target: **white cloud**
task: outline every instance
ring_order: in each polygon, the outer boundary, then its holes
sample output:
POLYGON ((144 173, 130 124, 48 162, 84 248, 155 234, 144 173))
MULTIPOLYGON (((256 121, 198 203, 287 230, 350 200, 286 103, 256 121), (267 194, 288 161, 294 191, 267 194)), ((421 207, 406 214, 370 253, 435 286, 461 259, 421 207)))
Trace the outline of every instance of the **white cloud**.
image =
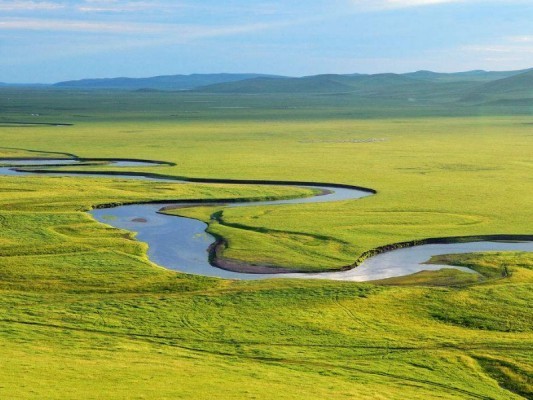
MULTIPOLYGON (((395 7, 408 7, 428 5, 435 4, 445 3, 458 2, 471 2, 471 0, 385 0, 381 2, 386 6, 391 7, 397 8, 395 7)), ((379 1, 375 2, 379 4, 379 1)))
POLYGON ((174 41, 182 41, 193 39, 240 34, 269 29, 284 25, 280 23, 257 23, 238 25, 214 26, 210 26, 186 24, 165 24, 122 22, 111 22, 45 19, 13 18, 0 21, 0 30, 10 30, 43 31, 50 32, 54 31, 63 32, 102 33, 123 35, 126 34, 136 34, 160 36, 166 37, 170 34, 174 41))
POLYGON ((174 9, 182 7, 178 2, 170 5, 152 1, 153 2, 141 1, 103 1, 97 0, 95 1, 85 1, 85 3, 76 7, 77 10, 82 12, 89 13, 109 12, 114 13, 137 12, 155 9, 159 10, 170 7, 174 9))
POLYGON ((0 1, 0 11, 25 11, 48 10, 55 10, 64 8, 63 4, 55 2, 37 1, 0 1))
POLYGON ((474 52, 488 55, 491 54, 506 54, 521 55, 533 54, 533 42, 529 45, 509 45, 505 44, 485 45, 473 45, 463 46, 461 49, 466 52, 474 52))
POLYGON ((487 44, 475 44, 463 46, 460 48, 466 52, 473 52, 486 55, 507 54, 516 56, 521 55, 525 56, 533 54, 533 36, 527 35, 521 36, 513 36, 501 38, 500 40, 495 43, 487 44))
POLYGON ((467 2, 472 0, 351 0, 351 4, 359 10, 365 11, 369 10, 373 11, 382 10, 404 8, 422 6, 440 4, 444 3, 459 2, 467 2))
POLYGON ((533 43, 533 35, 529 36, 527 35, 523 35, 525 36, 514 36, 506 38, 511 42, 520 43, 533 43))
POLYGON ((88 22, 83 21, 69 20, 37 19, 12 18, 0 21, 0 30, 16 30, 39 31, 63 31, 86 32, 131 33, 146 32, 149 27, 143 24, 127 23, 88 22))
POLYGON ((533 66, 533 36, 523 35, 525 36, 515 36, 502 38, 496 42, 488 44, 476 44, 466 45, 458 48, 458 57, 474 59, 479 63, 488 67, 499 70, 508 69, 516 69, 529 68, 533 66))
POLYGON ((12 12, 54 10, 67 10, 71 12, 96 13, 114 13, 141 12, 149 10, 154 10, 158 11, 165 10, 174 10, 188 8, 192 6, 180 2, 162 1, 153 1, 107 0, 85 0, 82 2, 26 0, 19 1, 13 0, 0 0, 0 11, 12 12))
MULTIPOLYGON (((417 7, 451 3, 480 3, 487 2, 484 0, 349 0, 352 5, 358 10, 363 11, 374 11, 394 9, 417 7)), ((503 5, 512 3, 519 4, 528 4, 529 0, 493 0, 493 2, 497 2, 503 4, 503 5)))

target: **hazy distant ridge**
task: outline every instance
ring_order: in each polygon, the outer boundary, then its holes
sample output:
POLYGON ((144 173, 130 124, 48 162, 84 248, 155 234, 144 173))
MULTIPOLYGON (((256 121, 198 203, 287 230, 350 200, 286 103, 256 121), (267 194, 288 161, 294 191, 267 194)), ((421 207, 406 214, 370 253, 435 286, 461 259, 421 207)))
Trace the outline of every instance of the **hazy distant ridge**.
POLYGON ((214 93, 343 93, 347 93, 356 91, 377 89, 383 87, 390 87, 414 83, 418 82, 402 75, 394 74, 356 75, 343 75, 325 74, 323 75, 308 76, 299 78, 259 78, 235 82, 210 85, 195 89, 199 91, 214 93))
POLYGON ((476 70, 452 73, 441 73, 430 71, 423 70, 404 74, 403 75, 411 78, 435 82, 453 82, 466 81, 487 82, 510 77, 527 71, 529 70, 501 71, 492 71, 476 70))
POLYGON ((356 96, 362 98, 370 98, 388 100, 398 100, 416 103, 431 101, 444 102, 453 102, 457 101, 478 103, 500 101, 530 101, 533 97, 533 69, 528 70, 496 72, 478 71, 471 71, 447 74, 428 71, 420 71, 404 74, 395 74, 391 73, 367 75, 319 75, 296 78, 257 78, 233 82, 229 82, 207 85, 193 90, 197 92, 231 94, 272 94, 276 93, 295 94, 318 94, 329 95, 340 94, 356 96))
POLYGON ((419 71, 402 74, 385 73, 377 74, 325 74, 301 77, 290 77, 274 75, 251 73, 226 73, 179 75, 169 75, 141 78, 132 78, 124 77, 97 79, 84 79, 59 82, 51 86, 61 88, 138 90, 142 89, 161 90, 198 90, 211 92, 232 93, 275 93, 298 92, 306 93, 315 92, 329 93, 367 89, 391 86, 406 85, 423 82, 443 83, 466 82, 489 82, 514 76, 529 70, 511 71, 489 71, 475 70, 471 71, 452 73, 441 73, 430 71, 419 71))
MULTIPOLYGON (((226 94, 293 94, 316 95, 342 95, 381 101, 397 101, 416 104, 460 102, 474 104, 497 103, 509 106, 516 105, 533 104, 533 69, 513 71, 484 71, 480 70, 452 73, 441 73, 429 71, 419 71, 402 74, 389 73, 371 74, 327 74, 299 77, 290 77, 251 73, 233 74, 229 73, 209 74, 174 75, 139 78, 86 79, 55 83, 51 88, 86 90, 165 91, 192 91, 201 93, 226 94)), ((28 85, 0 83, 0 87, 22 87, 28 85)), ((40 85, 30 85, 35 88, 40 85)))
POLYGON ((129 78, 125 77, 96 79, 85 79, 59 82, 53 85, 54 87, 67 88, 94 89, 111 89, 134 90, 144 89, 167 90, 187 90, 207 85, 244 80, 261 77, 274 77, 274 75, 270 75, 250 73, 237 74, 227 73, 221 73, 217 74, 202 74, 180 75, 169 75, 144 78, 129 78))
POLYGON ((485 100, 496 100, 504 98, 509 99, 526 99, 533 100, 533 68, 525 72, 501 79, 486 83, 474 89, 465 95, 463 99, 467 101, 470 100, 474 101, 485 100))

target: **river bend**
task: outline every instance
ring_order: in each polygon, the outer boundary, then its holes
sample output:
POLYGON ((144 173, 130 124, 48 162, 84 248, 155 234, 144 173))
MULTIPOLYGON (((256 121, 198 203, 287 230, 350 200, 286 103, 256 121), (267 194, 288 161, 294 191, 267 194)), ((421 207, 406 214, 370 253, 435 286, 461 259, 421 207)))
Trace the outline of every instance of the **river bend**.
MULTIPOLYGON (((431 256, 444 254, 486 251, 533 251, 533 242, 529 241, 504 242, 500 241, 479 241, 460 243, 427 244, 403 248, 385 252, 366 259, 357 267, 345 271, 312 273, 260 274, 229 271, 212 266, 209 261, 208 249, 215 241, 214 237, 205 232, 207 225, 200 221, 182 217, 162 214, 157 212, 163 208, 175 206, 176 203, 169 202, 158 204, 137 204, 95 209, 89 213, 98 221, 118 228, 136 232, 136 238, 148 244, 148 256, 152 262, 170 269, 187 273, 223 278, 236 279, 293 278, 340 280, 353 281, 368 281, 406 275, 425 270, 436 270, 444 268, 453 268, 472 273, 476 273, 468 268, 456 266, 424 264, 431 256)), ((52 171, 53 167, 91 162, 91 160, 67 159, 0 159, 0 175, 26 175, 33 173, 29 170, 20 170, 16 168, 35 167, 50 168, 49 173, 67 175, 105 177, 109 179, 122 178, 187 183, 179 180, 154 177, 125 172, 118 174, 95 173, 62 171, 52 171)), ((341 187, 318 184, 309 185, 294 184, 294 186, 310 187, 321 190, 321 194, 311 197, 282 200, 232 203, 226 206, 234 207, 265 205, 314 203, 358 199, 372 194, 372 190, 345 186, 341 187)), ((132 160, 107 160, 108 165, 121 168, 134 167, 153 167, 158 164, 152 161, 132 160)), ((39 173, 47 173, 45 169, 39 169, 39 173)), ((212 180, 217 183, 224 183, 219 180, 212 180)), ((280 184, 287 185, 288 181, 280 184)))

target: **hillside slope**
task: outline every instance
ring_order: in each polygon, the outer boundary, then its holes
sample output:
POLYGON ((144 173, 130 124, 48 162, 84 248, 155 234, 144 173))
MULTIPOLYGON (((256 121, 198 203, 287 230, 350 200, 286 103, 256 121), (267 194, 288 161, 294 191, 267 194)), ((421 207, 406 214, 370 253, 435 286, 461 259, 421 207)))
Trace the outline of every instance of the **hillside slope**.
POLYGON ((210 85, 199 88, 197 91, 213 93, 339 93, 375 90, 383 88, 408 84, 418 82, 410 78, 395 74, 388 74, 362 75, 342 75, 328 74, 302 77, 300 78, 262 78, 210 85))
POLYGON ((464 101, 481 101, 485 102, 490 101, 518 101, 523 102, 525 99, 529 101, 533 99, 533 69, 531 69, 526 72, 506 78, 486 83, 465 94, 462 99, 464 101))
POLYGON ((186 90, 207 85, 226 82, 231 82, 271 75, 253 74, 230 74, 222 73, 220 74, 202 74, 180 75, 169 75, 144 78, 128 78, 124 77, 100 79, 87 79, 58 82, 52 86, 62 88, 101 89, 113 89, 132 90, 145 89, 168 90, 186 90))
POLYGON ((208 85, 195 89, 195 92, 227 94, 306 94, 323 95, 342 94, 364 99, 376 99, 414 102, 451 103, 460 101, 473 102, 516 101, 523 102, 533 98, 533 68, 524 72, 495 72, 475 71, 453 74, 440 74, 428 71, 420 71, 410 74, 394 74, 390 73, 367 75, 336 75, 332 74, 309 76, 298 78, 259 78, 208 85), (501 79, 493 79, 499 76, 506 76, 501 79))
POLYGON ((495 71, 475 70, 462 72, 448 73, 441 73, 425 70, 402 74, 405 76, 415 79, 436 82, 462 82, 466 81, 475 82, 488 82, 510 77, 516 75, 529 71, 528 70, 504 71, 495 71))

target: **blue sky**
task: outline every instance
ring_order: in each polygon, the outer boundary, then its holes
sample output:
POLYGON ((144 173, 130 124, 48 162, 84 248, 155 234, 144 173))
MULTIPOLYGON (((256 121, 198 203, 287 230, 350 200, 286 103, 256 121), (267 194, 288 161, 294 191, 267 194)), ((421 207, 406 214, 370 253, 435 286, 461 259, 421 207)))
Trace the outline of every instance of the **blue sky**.
POLYGON ((0 82, 50 82, 91 77, 141 76, 221 72, 257 72, 298 76, 322 73, 353 73, 404 72, 426 69, 446 72, 476 69, 507 70, 533 67, 533 0, 315 0, 299 1, 209 0, 205 1, 131 0, 85 0, 81 1, 25 0, 0 0, 0 82))

